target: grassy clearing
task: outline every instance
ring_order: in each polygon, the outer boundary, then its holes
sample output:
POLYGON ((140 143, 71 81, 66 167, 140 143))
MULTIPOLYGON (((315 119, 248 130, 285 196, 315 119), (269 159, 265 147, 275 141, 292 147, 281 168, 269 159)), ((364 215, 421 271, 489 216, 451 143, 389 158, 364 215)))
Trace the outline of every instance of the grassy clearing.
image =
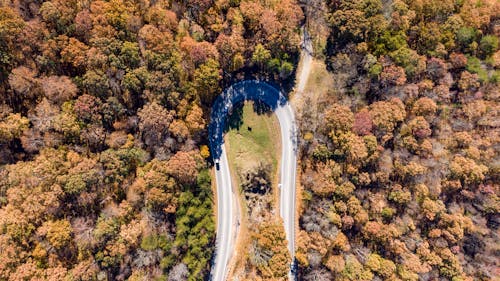
POLYGON ((234 112, 230 121, 231 127, 225 137, 227 148, 228 158, 231 168, 237 179, 246 172, 258 165, 260 163, 272 165, 272 171, 276 171, 281 140, 280 139, 280 133, 279 124, 274 114, 269 113, 259 114, 254 111, 252 102, 246 102, 239 112, 234 112))
POLYGON ((324 62, 314 59, 312 63, 310 75, 304 91, 312 94, 316 97, 319 96, 325 96, 329 90, 333 88, 333 78, 331 73, 327 71, 326 66, 324 62))

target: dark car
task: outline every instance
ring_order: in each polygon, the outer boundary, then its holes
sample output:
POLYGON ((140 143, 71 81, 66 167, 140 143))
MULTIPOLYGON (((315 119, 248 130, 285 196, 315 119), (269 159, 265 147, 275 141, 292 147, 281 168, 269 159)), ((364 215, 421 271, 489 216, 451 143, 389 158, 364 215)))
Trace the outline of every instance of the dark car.
POLYGON ((219 161, 216 161, 215 164, 216 170, 220 170, 220 166, 219 161))

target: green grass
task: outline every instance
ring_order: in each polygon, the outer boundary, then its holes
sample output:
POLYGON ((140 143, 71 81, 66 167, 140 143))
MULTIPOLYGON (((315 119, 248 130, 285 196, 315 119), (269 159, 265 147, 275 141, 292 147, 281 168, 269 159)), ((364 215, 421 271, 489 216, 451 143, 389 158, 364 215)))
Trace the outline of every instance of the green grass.
POLYGON ((255 167, 260 163, 272 165, 272 171, 276 171, 279 153, 280 137, 279 125, 277 119, 274 114, 267 113, 259 114, 253 110, 253 103, 247 102, 243 107, 235 111, 230 118, 230 128, 225 137, 227 148, 228 157, 233 173, 239 177, 243 175, 246 171, 255 167))

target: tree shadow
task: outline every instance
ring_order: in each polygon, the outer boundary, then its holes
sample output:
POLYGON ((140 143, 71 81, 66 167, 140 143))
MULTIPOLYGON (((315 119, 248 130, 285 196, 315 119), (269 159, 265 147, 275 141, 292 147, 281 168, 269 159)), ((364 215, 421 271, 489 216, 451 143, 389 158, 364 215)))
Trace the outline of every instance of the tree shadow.
POLYGON ((268 115, 268 116, 272 114, 272 109, 269 105, 264 102, 259 100, 255 100, 253 103, 253 111, 259 115, 268 115))
POLYGON ((239 130, 243 123, 243 108, 244 102, 240 102, 232 106, 233 111, 229 112, 228 119, 226 125, 224 129, 224 133, 228 132, 229 130, 234 129, 239 130))

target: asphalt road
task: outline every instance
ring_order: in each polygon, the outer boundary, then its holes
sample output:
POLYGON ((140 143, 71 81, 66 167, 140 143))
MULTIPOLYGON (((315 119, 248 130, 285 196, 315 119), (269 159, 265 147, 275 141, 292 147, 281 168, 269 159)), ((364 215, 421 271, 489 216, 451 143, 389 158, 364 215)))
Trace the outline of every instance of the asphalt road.
MULTIPOLYGON (((244 100, 258 100, 267 103, 277 116, 281 127, 282 145, 282 152, 280 172, 280 214, 283 219, 289 250, 293 258, 295 247, 295 188, 296 166, 296 128, 293 110, 280 91, 265 82, 250 80, 237 83, 228 88, 214 104, 211 116, 211 123, 209 127, 209 135, 212 155, 216 164, 217 205, 218 203, 216 253, 211 275, 212 280, 219 281, 226 280, 228 272, 228 265, 234 251, 235 232, 237 220, 235 216, 235 189, 232 185, 228 162, 223 142, 223 132, 228 115, 233 105, 244 100)), ((290 270, 289 277, 293 280, 292 272, 290 270)))
MULTIPOLYGON (((295 188, 297 163, 296 154, 297 150, 295 118, 291 107, 288 103, 284 106, 278 107, 275 111, 280 124, 282 140, 282 151, 280 173, 280 214, 283 220, 286 235, 288 242, 288 249, 292 258, 295 256, 295 225, 296 203, 296 190, 295 188)), ((289 275, 289 280, 294 280, 294 276, 290 270, 289 275)))
POLYGON ((227 157, 224 146, 222 146, 222 154, 219 160, 219 170, 216 169, 217 197, 217 213, 218 217, 217 222, 217 237, 216 246, 217 252, 216 257, 216 261, 214 265, 212 274, 213 280, 225 280, 227 272, 227 266, 234 250, 235 230, 235 217, 234 210, 236 200, 234 190, 232 187, 230 174, 227 157))

